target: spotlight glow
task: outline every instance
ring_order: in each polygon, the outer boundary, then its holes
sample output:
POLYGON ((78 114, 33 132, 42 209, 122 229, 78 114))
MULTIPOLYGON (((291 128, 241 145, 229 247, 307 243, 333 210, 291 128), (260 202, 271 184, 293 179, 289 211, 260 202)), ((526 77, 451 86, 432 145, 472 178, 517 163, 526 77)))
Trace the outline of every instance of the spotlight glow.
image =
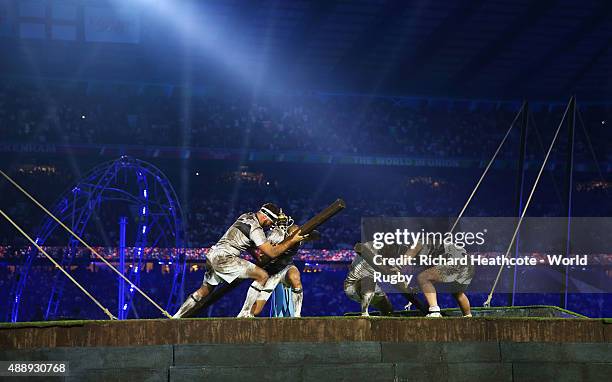
MULTIPOLYGON (((136 0, 131 4, 139 4, 143 14, 147 15, 161 23, 170 26, 192 50, 201 52, 218 61, 221 66, 228 69, 239 77, 245 84, 254 85, 261 80, 254 76, 254 69, 252 63, 248 59, 248 52, 236 44, 235 33, 239 26, 228 25, 228 20, 224 18, 216 18, 212 16, 216 12, 205 2, 195 2, 199 5, 195 8, 187 2, 181 2, 166 0, 136 0)), ((117 8, 125 7, 125 3, 114 0, 117 8)), ((261 70, 266 65, 262 63, 262 67, 257 69, 261 70)))

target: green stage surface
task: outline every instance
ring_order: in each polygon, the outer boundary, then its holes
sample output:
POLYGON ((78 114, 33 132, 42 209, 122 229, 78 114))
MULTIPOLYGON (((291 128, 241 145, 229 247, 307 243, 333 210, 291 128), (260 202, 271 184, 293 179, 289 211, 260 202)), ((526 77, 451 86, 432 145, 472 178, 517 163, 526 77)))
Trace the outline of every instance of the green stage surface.
MULTIPOLYGON (((589 318, 582 315, 556 306, 540 305, 534 305, 530 306, 496 307, 471 307, 473 317, 504 318, 516 317, 543 318, 589 318)), ((414 310, 396 311, 393 316, 410 317, 417 317, 422 316, 421 312, 414 310)), ((451 309, 442 309, 441 312, 445 317, 461 317, 462 314, 459 308, 453 308, 451 309)), ((359 316, 360 312, 352 312, 344 314, 346 316, 359 316)), ((377 316, 379 312, 370 312, 371 315, 377 316)))

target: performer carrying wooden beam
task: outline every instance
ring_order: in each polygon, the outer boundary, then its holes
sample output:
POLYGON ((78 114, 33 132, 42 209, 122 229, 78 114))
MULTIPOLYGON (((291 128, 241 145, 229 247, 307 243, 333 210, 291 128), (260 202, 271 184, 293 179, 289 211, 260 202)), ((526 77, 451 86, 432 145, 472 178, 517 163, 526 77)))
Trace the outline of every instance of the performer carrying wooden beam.
MULTIPOLYGON (((293 304, 293 317, 301 317, 301 310, 303 299, 303 290, 301 280, 300 272, 293 262, 293 257, 297 252, 300 247, 296 245, 288 250, 283 256, 273 260, 264 268, 270 276, 264 287, 265 290, 274 290, 279 283, 291 289, 291 296, 293 304)), ((269 296, 258 293, 252 282, 249 289, 243 306, 237 317, 251 317, 258 316, 263 309, 269 296), (259 297, 253 305, 249 305, 254 297, 259 297)), ((267 236, 269 241, 273 243, 279 243, 301 227, 293 223, 293 218, 282 214, 279 221, 270 231, 267 236)), ((319 236, 318 231, 313 231, 307 237, 307 241, 316 240, 319 236)), ((266 260, 266 255, 260 254, 253 254, 259 261, 266 260)))
MULTIPOLYGON (((282 242, 282 244, 296 235, 300 235, 300 241, 303 240, 318 227, 323 224, 345 208, 346 204, 342 199, 338 199, 312 218, 302 225, 301 229, 295 232, 282 242)), ((206 297, 201 299, 197 305, 189 314, 193 314, 197 310, 209 305, 213 304, 240 284, 244 280, 236 278, 235 279, 214 290, 214 292, 206 295, 206 297)), ((257 265, 264 270, 268 268, 274 257, 267 257, 261 260, 257 265)), ((295 253, 283 248, 279 245, 277 249, 282 249, 284 253, 276 256, 277 261, 291 256, 295 253)), ((271 291, 266 292, 271 294, 271 291)), ((260 296, 265 298, 265 295, 260 296)), ((251 304, 247 306, 252 306, 252 302, 251 304)), ((249 302, 245 302, 247 305, 249 302)), ((264 251, 266 255, 268 254, 264 251)))
POLYGON ((254 304, 257 299, 267 299, 272 291, 263 289, 269 277, 267 271, 252 263, 239 257, 242 252, 256 248, 260 250, 271 259, 276 258, 301 241, 305 238, 299 229, 275 246, 267 240, 263 228, 271 226, 276 222, 281 211, 279 207, 271 203, 266 203, 255 213, 250 212, 241 215, 226 232, 217 244, 213 246, 207 255, 206 265, 207 269, 202 286, 187 298, 173 318, 188 317, 200 309, 205 300, 220 282, 224 281, 230 284, 235 280, 249 278, 254 280, 253 286, 258 289, 261 296, 256 295, 250 305, 254 304))

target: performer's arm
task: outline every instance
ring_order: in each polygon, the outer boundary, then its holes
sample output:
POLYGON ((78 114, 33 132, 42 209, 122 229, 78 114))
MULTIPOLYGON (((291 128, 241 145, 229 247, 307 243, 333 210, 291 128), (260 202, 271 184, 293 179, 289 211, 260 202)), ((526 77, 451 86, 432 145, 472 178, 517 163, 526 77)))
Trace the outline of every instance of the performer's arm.
POLYGON ((306 237, 301 235, 301 230, 298 230, 295 232, 280 243, 276 245, 272 245, 269 241, 267 241, 259 246, 258 247, 263 253, 271 258, 275 258, 279 256, 298 243, 305 239, 306 237))
MULTIPOLYGON (((315 230, 313 230, 308 234, 303 236, 303 238, 302 242, 315 241, 320 239, 321 235, 319 231, 315 230)), ((287 233, 290 236, 297 232, 301 227, 299 225, 295 224, 288 228, 287 233)))

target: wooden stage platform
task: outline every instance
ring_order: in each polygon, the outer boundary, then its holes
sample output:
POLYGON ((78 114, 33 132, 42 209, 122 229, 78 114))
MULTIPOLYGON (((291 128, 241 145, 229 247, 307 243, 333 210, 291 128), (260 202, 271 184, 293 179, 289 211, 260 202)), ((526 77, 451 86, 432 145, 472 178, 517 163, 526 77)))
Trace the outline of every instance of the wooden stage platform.
POLYGON ((612 326, 599 319, 529 318, 444 318, 440 319, 410 318, 313 317, 309 318, 261 318, 247 319, 225 318, 171 320, 165 319, 112 321, 57 321, 26 323, 0 323, 0 349, 19 349, 85 346, 132 346, 205 343, 232 344, 294 342, 347 342, 362 341, 407 342, 501 341, 518 342, 612 342, 612 326))
MULTIPOLYGON (((410 318, 312 317, 314 318, 196 319, 170 320, 76 321, 0 324, 0 361, 69 361, 70 374, 62 377, 46 377, 44 381, 140 381, 163 382, 188 381, 243 381, 255 378, 264 381, 471 381, 606 381, 612 373, 612 321, 601 319, 571 318, 505 318, 493 317, 469 318, 410 318)), ((40 377, 18 377, 5 380, 26 381, 41 381, 40 377)))

